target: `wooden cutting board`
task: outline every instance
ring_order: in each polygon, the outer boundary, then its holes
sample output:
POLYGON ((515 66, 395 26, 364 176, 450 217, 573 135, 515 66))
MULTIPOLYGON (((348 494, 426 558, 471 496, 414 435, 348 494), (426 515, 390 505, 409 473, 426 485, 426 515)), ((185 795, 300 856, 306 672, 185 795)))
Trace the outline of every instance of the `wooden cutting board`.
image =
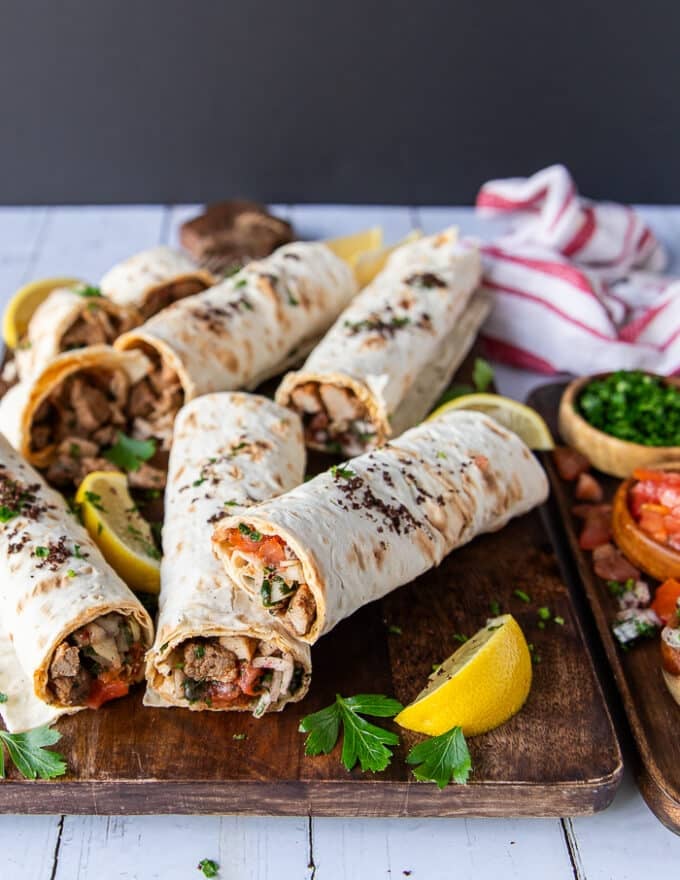
MULTIPOLYGON (((610 595, 605 582, 594 574, 590 553, 580 549, 578 543, 581 521, 575 519, 572 514, 574 484, 561 480, 554 467, 551 456, 545 455, 544 461, 562 520, 604 648, 616 682, 639 754, 638 781, 643 796, 654 813, 673 831, 680 834, 680 708, 671 697, 662 679, 658 639, 641 642, 627 651, 621 651, 610 628, 618 609, 615 598, 610 595)), ((557 414, 560 399, 566 383, 543 386, 532 393, 529 402, 543 415, 557 439, 557 414)), ((611 500, 621 481, 598 473, 598 479, 605 488, 605 500, 611 500)))
POLYGON ((312 648, 313 682, 306 700, 258 721, 243 713, 210 713, 142 708, 140 691, 97 712, 86 711, 57 723, 64 737, 58 746, 68 759, 69 775, 53 781, 23 781, 14 770, 0 786, 0 811, 38 813, 221 813, 350 816, 548 816, 589 814, 610 804, 623 772, 620 749, 559 563, 568 547, 552 544, 546 525, 547 512, 536 510, 449 556, 438 569, 355 614, 312 648), (457 634, 472 635, 492 615, 491 601, 515 615, 541 661, 534 666, 534 682, 527 704, 515 718, 495 731, 469 740, 474 769, 468 786, 450 785, 444 790, 414 780, 403 758, 419 736, 405 731, 389 770, 375 775, 343 770, 337 749, 329 756, 306 758, 300 718, 331 703, 336 694, 383 693, 408 703, 420 691, 433 666, 458 648, 457 634), (546 605, 565 621, 563 627, 552 623, 539 630, 537 608, 546 605), (530 595, 529 605, 513 594, 518 588, 530 595))

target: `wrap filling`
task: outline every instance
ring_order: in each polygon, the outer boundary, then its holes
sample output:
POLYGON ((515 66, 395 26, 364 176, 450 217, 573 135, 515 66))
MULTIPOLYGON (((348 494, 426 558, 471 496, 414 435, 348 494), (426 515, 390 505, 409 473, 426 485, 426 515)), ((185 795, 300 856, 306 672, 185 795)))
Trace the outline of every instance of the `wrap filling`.
POLYGON ((166 677, 167 684, 161 690, 170 691, 174 699, 184 699, 199 708, 239 708, 250 709, 255 717, 259 717, 282 697, 295 694, 303 683, 304 669, 290 654, 284 652, 272 641, 264 641, 244 636, 190 638, 177 645, 157 667, 166 677))
POLYGON ((305 582, 302 565, 293 551, 279 536, 263 534, 242 522, 238 528, 228 529, 225 541, 228 553, 242 578, 259 593, 262 606, 274 616, 282 618, 301 637, 309 633, 316 619, 316 601, 310 588, 305 582))
POLYGON ((49 666, 48 689, 55 700, 63 706, 85 706, 96 709, 107 701, 127 695, 130 685, 142 680, 143 674, 143 661, 145 649, 142 639, 140 626, 133 617, 114 612, 101 616, 76 630, 57 646, 49 666))
POLYGON ((294 388, 290 395, 292 404, 303 420, 306 445, 323 448, 330 452, 344 452, 348 455, 357 455, 377 445, 377 433, 366 406, 350 388, 324 382, 309 381, 294 388))

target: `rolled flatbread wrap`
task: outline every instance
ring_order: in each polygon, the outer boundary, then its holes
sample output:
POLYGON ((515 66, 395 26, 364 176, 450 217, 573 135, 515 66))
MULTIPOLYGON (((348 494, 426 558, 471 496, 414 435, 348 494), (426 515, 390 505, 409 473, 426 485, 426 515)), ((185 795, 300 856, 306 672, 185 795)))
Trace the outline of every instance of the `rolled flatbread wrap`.
POLYGON ((116 341, 116 347, 122 350, 141 349, 154 360, 157 368, 173 372, 182 387, 185 402, 205 393, 254 388, 266 379, 282 371, 305 355, 356 293, 356 282, 349 266, 321 243, 294 243, 279 249, 267 258, 249 264, 238 273, 199 295, 182 300, 116 341))
POLYGON ((480 283, 481 263, 478 248, 459 242, 455 228, 436 235, 420 239, 395 250, 383 271, 348 305, 299 371, 286 375, 276 395, 277 402, 294 408, 304 419, 306 444, 312 448, 354 456, 379 445, 394 434, 420 421, 439 397, 470 348, 489 309, 489 301, 475 293, 480 283))
POLYGON ((299 417, 263 397, 241 393, 217 393, 199 397, 182 408, 177 419, 166 488, 158 627, 155 642, 148 654, 146 670, 148 687, 145 704, 159 706, 181 706, 194 709, 251 711, 257 716, 282 709, 287 703, 301 699, 308 689, 311 670, 309 647, 290 635, 285 628, 246 592, 236 587, 212 552, 211 536, 214 523, 230 512, 247 510, 251 505, 291 488, 304 480, 305 454, 299 417))
POLYGON ((186 255, 166 246, 158 246, 135 255, 116 265, 103 276, 100 282, 100 288, 103 294, 119 305, 130 306, 138 310, 145 320, 178 300, 194 295, 215 284, 217 279, 210 272, 201 268, 186 255))
POLYGON ((0 691, 8 697, 0 706, 0 712, 9 731, 27 729, 86 707, 97 708, 108 700, 125 695, 131 685, 143 678, 143 656, 153 638, 152 622, 143 606, 101 555, 99 549, 66 506, 63 498, 45 483, 0 434, 0 691))
POLYGON ((479 534, 499 529, 510 519, 543 502, 547 495, 547 478, 534 456, 519 438, 479 412, 448 412, 411 430, 387 445, 337 466, 281 496, 219 520, 212 540, 230 578, 273 612, 289 631, 310 644, 365 604, 410 581, 441 562, 444 557, 479 534))
MULTIPOLYGON (((48 482, 59 487, 77 485, 86 474, 94 470, 115 469, 103 454, 116 443, 120 432, 129 436, 139 429, 140 398, 151 397, 154 406, 166 412, 168 439, 181 393, 170 383, 158 382, 153 398, 145 378, 151 371, 151 362, 139 351, 120 352, 108 346, 93 346, 59 355, 37 375, 9 390, 0 403, 0 430, 31 464, 45 473, 48 482)), ((129 475, 131 485, 148 488, 163 488, 166 470, 154 457, 129 475)))
POLYGON ((121 334, 142 323, 142 317, 136 309, 118 304, 100 295, 98 289, 82 285, 54 290, 38 307, 31 318, 26 336, 16 353, 18 375, 22 380, 36 374, 60 353, 98 344, 110 344, 121 334))

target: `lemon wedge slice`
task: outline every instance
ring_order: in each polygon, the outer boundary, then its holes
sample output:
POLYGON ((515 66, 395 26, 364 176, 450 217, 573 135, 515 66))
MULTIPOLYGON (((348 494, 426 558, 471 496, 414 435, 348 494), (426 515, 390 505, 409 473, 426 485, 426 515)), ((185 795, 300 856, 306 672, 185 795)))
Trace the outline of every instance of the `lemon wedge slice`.
POLYGON ((360 287, 365 287, 383 270, 391 254, 397 249, 422 237, 422 231, 414 230, 398 242, 391 246, 374 249, 358 253, 350 263, 353 268, 360 287))
POLYGON ((74 278, 47 278, 29 283, 17 290, 6 307, 3 317, 3 338, 7 346, 13 349, 17 347, 21 339, 27 331, 30 320, 37 307, 42 303, 53 290, 64 287, 69 287, 82 282, 74 278))
POLYGON ((414 701, 400 712, 394 720, 404 728, 435 736, 446 732, 459 725, 466 736, 484 733, 502 724, 519 711, 529 694, 532 678, 532 665, 530 652, 523 633, 513 616, 506 614, 490 620, 487 625, 467 641, 430 676, 427 685, 414 701))
POLYGON ((125 474, 113 471, 96 471, 87 475, 80 485, 76 494, 76 501, 81 507, 84 524, 93 540, 97 543, 105 558, 132 590, 157 594, 160 589, 160 554, 156 548, 148 522, 141 517, 129 493, 125 474))
POLYGON ((529 448, 536 450, 549 450, 554 448, 554 441, 545 420, 533 408, 509 398, 497 394, 480 392, 463 395, 445 403, 434 411, 427 419, 433 419, 451 410, 474 410, 484 413, 520 437, 529 448))
POLYGON ((381 227, 374 227, 351 235, 325 240, 326 246, 342 259, 349 263, 352 267, 360 255, 368 251, 374 251, 383 247, 383 231, 381 227))

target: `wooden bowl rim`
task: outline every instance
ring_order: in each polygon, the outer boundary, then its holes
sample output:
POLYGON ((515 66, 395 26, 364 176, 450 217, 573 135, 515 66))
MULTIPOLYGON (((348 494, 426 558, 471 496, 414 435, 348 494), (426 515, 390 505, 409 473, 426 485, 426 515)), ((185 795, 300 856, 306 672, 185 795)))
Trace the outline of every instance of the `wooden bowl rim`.
MULTIPOLYGON (((676 453, 680 463, 680 445, 670 446, 654 446, 626 441, 608 434, 590 424, 578 411, 575 405, 576 400, 579 394, 586 385, 595 380, 605 378, 617 371, 607 371, 576 378, 569 383, 563 393, 560 403, 560 408, 564 408, 569 417, 580 429, 600 438, 622 452, 632 453, 644 451, 648 453, 658 453, 661 457, 676 453)), ((647 371, 640 371, 665 383, 673 385, 680 390, 680 376, 664 376, 647 371)), ((657 464, 651 464, 646 467, 657 467, 657 464)))
MULTIPOLYGON (((629 493, 632 487, 638 481, 635 477, 631 476, 621 482, 615 493, 612 510, 612 519, 613 531, 618 532, 613 535, 619 544, 620 538, 620 533, 625 530, 634 532, 637 539, 643 543, 647 550, 655 556, 658 562, 665 563, 667 559, 676 560, 680 565, 680 551, 659 542, 641 529, 630 509, 629 502, 629 493), (621 530, 616 528, 617 515, 620 519, 621 530)), ((660 463, 649 469, 680 471, 680 460, 660 463)))

